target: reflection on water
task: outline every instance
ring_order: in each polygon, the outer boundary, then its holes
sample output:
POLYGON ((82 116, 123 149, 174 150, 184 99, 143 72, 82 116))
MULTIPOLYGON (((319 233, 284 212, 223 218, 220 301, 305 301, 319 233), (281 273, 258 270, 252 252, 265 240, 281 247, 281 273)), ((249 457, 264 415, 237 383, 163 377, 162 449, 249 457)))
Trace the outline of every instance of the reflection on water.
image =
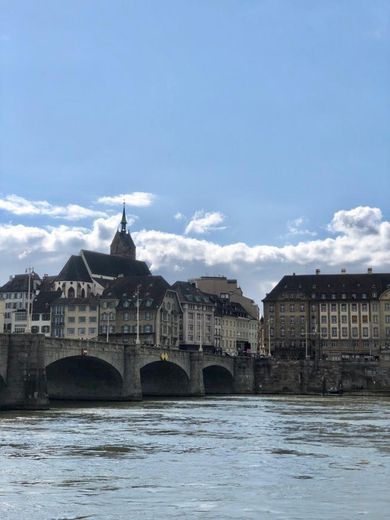
POLYGON ((356 518, 379 519, 389 518, 390 502, 388 492, 390 484, 390 398, 368 397, 279 397, 238 396, 188 400, 147 401, 142 403, 108 404, 97 403, 88 405, 57 403, 53 409, 43 412, 8 412, 0 414, 0 519, 54 520, 143 518, 236 519, 352 519, 356 518))

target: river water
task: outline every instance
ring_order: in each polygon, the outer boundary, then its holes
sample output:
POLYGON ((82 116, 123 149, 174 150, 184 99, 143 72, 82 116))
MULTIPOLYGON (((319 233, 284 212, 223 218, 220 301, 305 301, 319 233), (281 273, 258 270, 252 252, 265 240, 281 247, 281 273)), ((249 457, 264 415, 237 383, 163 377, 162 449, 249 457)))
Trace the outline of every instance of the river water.
POLYGON ((348 520, 359 519, 390 519, 390 397, 286 397, 234 396, 191 400, 167 400, 120 404, 57 404, 48 412, 4 412, 0 414, 0 518, 16 520, 125 519, 273 519, 348 520))

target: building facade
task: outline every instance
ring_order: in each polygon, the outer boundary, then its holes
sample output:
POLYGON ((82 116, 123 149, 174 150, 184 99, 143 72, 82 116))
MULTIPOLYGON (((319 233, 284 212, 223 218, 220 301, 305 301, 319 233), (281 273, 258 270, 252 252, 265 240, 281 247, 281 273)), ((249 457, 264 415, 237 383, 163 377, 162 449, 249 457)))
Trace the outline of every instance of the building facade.
POLYGON ((208 295, 197 288, 194 283, 190 282, 177 281, 171 287, 178 295, 182 309, 182 319, 180 329, 180 344, 183 349, 199 349, 214 350, 215 344, 215 320, 214 316, 215 306, 213 299, 208 295))
POLYGON ((370 270, 364 274, 321 274, 318 269, 315 275, 299 275, 285 276, 264 299, 264 325, 265 351, 280 357, 318 357, 330 359, 339 359, 345 357, 364 357, 377 356, 384 349, 390 346, 390 274, 377 274, 370 270))
POLYGON ((122 277, 111 283, 106 289, 100 299, 100 334, 103 339, 116 339, 132 344, 161 346, 167 348, 179 346, 180 330, 180 325, 182 318, 182 310, 177 294, 161 276, 148 275, 143 277, 122 277))

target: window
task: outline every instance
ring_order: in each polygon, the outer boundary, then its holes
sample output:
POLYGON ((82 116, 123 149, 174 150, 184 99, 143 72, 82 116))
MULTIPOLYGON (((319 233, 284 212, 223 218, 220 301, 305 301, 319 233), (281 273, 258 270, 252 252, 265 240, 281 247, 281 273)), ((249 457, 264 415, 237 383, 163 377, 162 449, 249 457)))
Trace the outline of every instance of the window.
POLYGON ((85 323, 86 321, 86 317, 84 316, 79 316, 78 321, 80 323, 85 323))
POLYGON ((327 322, 327 316, 323 315, 321 317, 321 322, 322 324, 326 324, 327 322))
POLYGON ((326 304, 321 304, 321 312, 326 312, 326 304))
POLYGON ((379 337, 379 331, 378 327, 374 327, 373 330, 373 335, 375 338, 379 337))
POLYGON ((73 328, 67 328, 67 335, 74 335, 75 333, 75 329, 73 328))
POLYGON ((367 315, 363 315, 362 318, 362 322, 364 323, 368 323, 368 317, 367 315))
POLYGON ((331 332, 332 337, 337 337, 337 327, 332 327, 331 332))
POLYGON ((354 302, 351 306, 352 313, 353 312, 357 312, 357 304, 355 303, 354 302))
POLYGON ((326 337, 327 335, 327 329, 326 327, 322 327, 321 330, 321 335, 322 337, 326 337))
POLYGON ((90 311, 96 311, 97 310, 97 306, 95 305, 90 305, 90 311))
POLYGON ((342 293, 341 297, 342 299, 346 299, 346 294, 344 293, 342 293))
POLYGON ((151 333, 152 331, 152 326, 150 325, 144 325, 144 333, 151 333))
POLYGON ((390 315, 385 315, 385 323, 390 323, 390 315))
POLYGON ((358 316, 354 315, 350 317, 352 318, 351 319, 352 323, 357 323, 357 317, 358 316))
POLYGON ((389 311, 390 309, 390 303, 385 303, 384 307, 385 311, 389 311))
POLYGON ((378 315, 373 315, 372 320, 374 323, 378 323, 378 315))
POLYGON ((367 312, 368 310, 368 305, 367 303, 363 303, 362 306, 362 312, 367 312))
POLYGON ((337 322, 337 316, 333 315, 331 317, 331 322, 332 324, 336 324, 337 322))
POLYGON ((363 337, 368 337, 369 333, 368 335, 368 327, 363 327, 362 332, 363 337))
POLYGON ((290 304, 290 312, 295 312, 295 304, 290 304))
POLYGON ((32 326, 31 328, 31 332, 34 334, 39 333, 39 327, 37 326, 32 326))
POLYGON ((356 338, 357 336, 358 338, 358 328, 356 327, 352 327, 352 337, 356 338))
POLYGON ((130 327, 129 325, 125 325, 123 326, 122 327, 122 332, 126 334, 130 332, 130 327))
POLYGON ((89 322, 92 323, 96 323, 97 319, 96 316, 90 316, 89 318, 89 322))
POLYGON ((269 312, 272 313, 274 312, 274 304, 270 304, 269 307, 269 312))
POLYGON ((346 327, 342 327, 342 337, 344 337, 344 338, 348 336, 348 328, 346 327))
POLYGON ((290 317, 290 325, 294 325, 295 321, 295 319, 292 315, 292 317, 290 317))
POLYGON ((284 304, 280 304, 280 312, 283 313, 285 312, 285 306, 284 304))
POLYGON ((86 331, 86 330, 83 326, 82 328, 78 328, 78 334, 81 335, 85 335, 86 331))
POLYGON ((90 327, 89 329, 88 327, 88 333, 91 334, 95 334, 96 329, 94 327, 90 327))
POLYGON ((85 311, 86 309, 86 305, 79 305, 79 311, 85 311))
POLYGON ((69 316, 68 318, 68 322, 71 323, 75 323, 75 317, 73 316, 69 316))
POLYGON ((347 311, 347 307, 345 303, 342 303, 341 306, 341 312, 345 312, 347 311))
POLYGON ((124 312, 123 315, 123 319, 124 321, 128 321, 130 317, 130 314, 128 312, 124 312))
POLYGON ((337 309, 336 304, 332 303, 331 306, 331 312, 336 312, 337 309))

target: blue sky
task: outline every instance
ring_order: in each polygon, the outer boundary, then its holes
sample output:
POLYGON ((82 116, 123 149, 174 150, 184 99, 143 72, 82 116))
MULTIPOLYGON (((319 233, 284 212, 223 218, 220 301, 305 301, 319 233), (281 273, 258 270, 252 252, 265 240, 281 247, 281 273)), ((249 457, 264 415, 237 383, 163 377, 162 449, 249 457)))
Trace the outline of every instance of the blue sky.
POLYGON ((120 210, 119 199, 102 202, 102 198, 127 194, 131 228, 141 256, 171 281, 206 274, 224 274, 237 277, 247 293, 259 301, 282 274, 311 272, 316 266, 333 273, 344 267, 357 272, 371 265, 377 270, 390 269, 389 251, 390 5, 388 1, 211 0, 207 1, 70 1, 65 2, 0 0, 1 96, 0 125, 0 281, 32 264, 40 272, 57 273, 68 256, 83 247, 106 250, 120 210))

